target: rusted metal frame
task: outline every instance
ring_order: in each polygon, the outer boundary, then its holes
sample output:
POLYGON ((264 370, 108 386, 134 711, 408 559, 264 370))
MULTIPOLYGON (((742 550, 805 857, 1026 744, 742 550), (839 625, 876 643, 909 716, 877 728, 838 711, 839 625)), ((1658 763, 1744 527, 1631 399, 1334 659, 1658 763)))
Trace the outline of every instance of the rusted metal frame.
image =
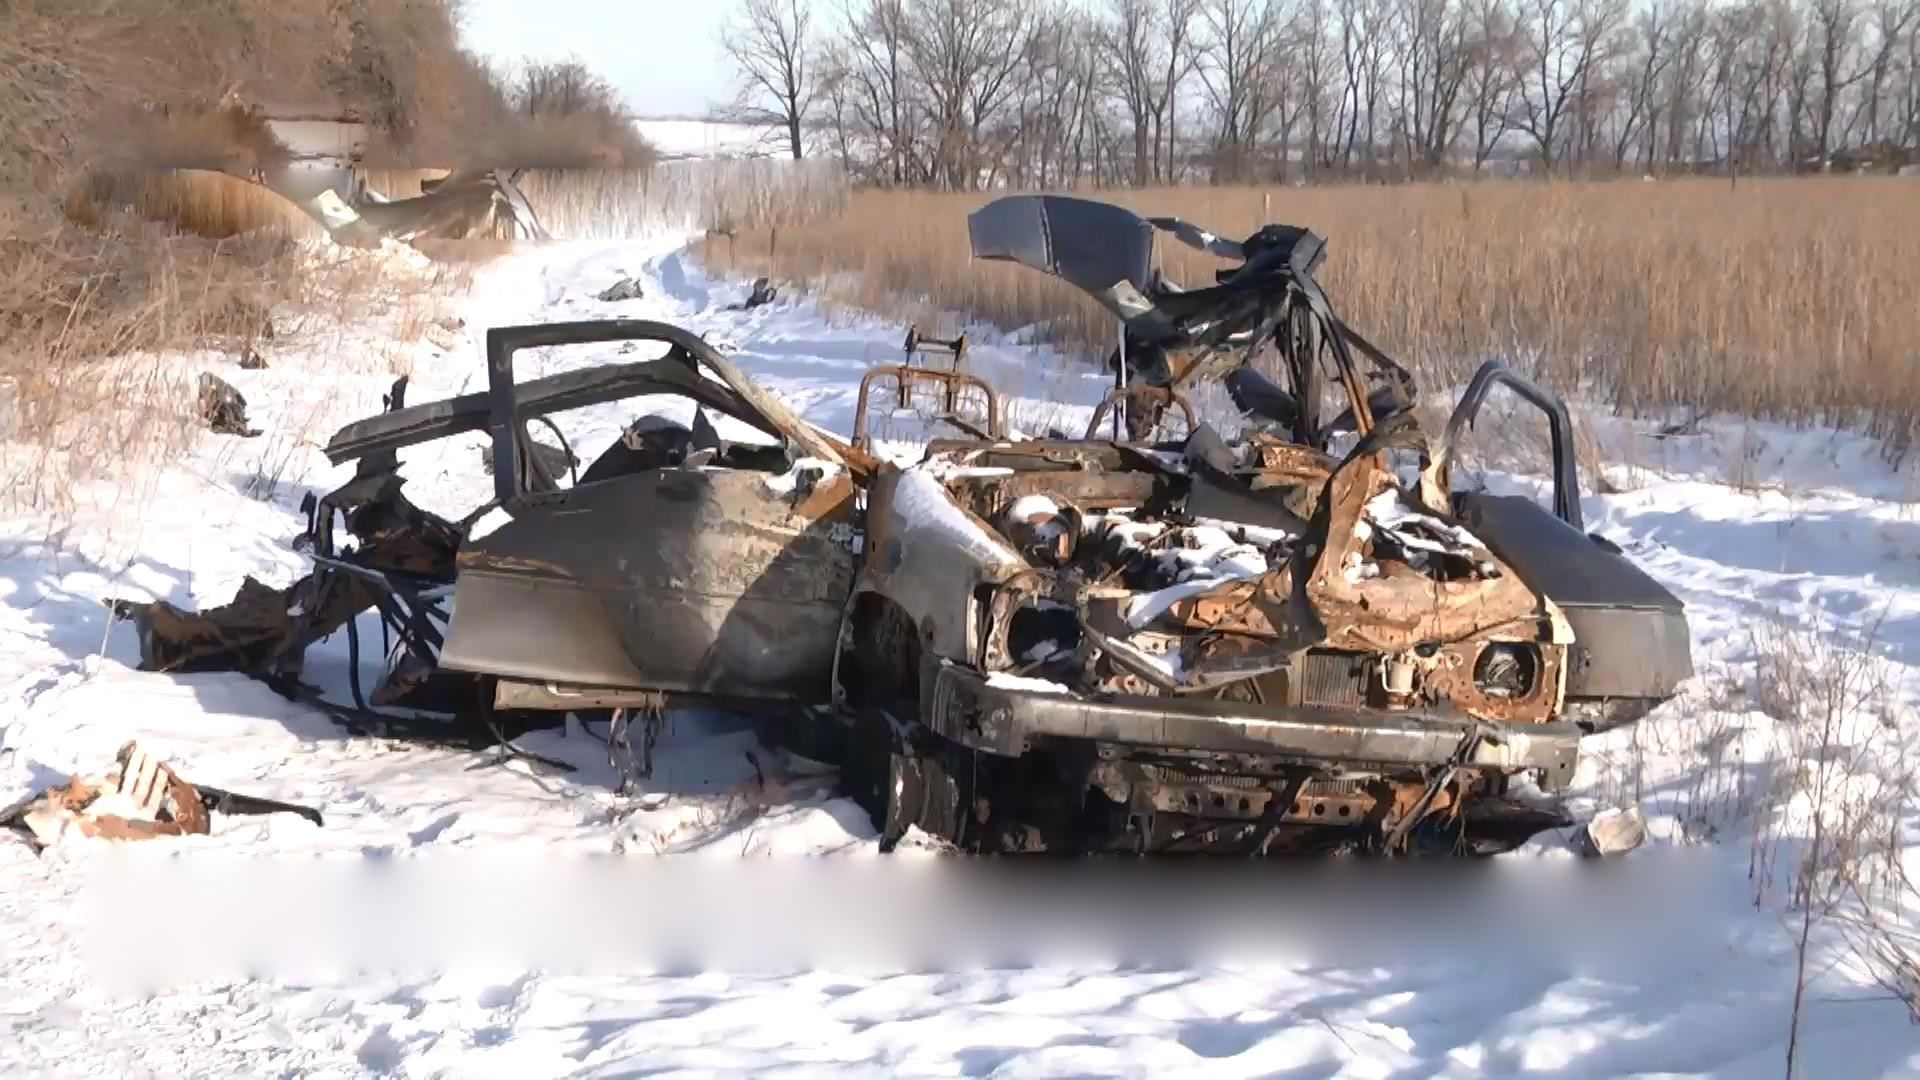
POLYGON ((490 431, 494 445, 496 494, 509 513, 523 508, 530 494, 523 480, 520 457, 521 440, 526 439, 525 414, 519 403, 513 364, 514 353, 526 348, 631 340, 657 340, 671 345, 689 368, 706 367, 760 418, 765 426, 788 439, 808 455, 844 464, 857 472, 871 472, 873 459, 850 449, 801 420, 779 400, 763 390, 707 342, 680 327, 644 320, 598 320, 493 328, 486 335, 490 431))
POLYGON ((1570 721, 1525 726, 1526 739, 1485 739, 1469 744, 1466 735, 1499 732, 1500 728, 1444 708, 1393 712, 1363 708, 1312 706, 1255 707, 1192 697, 1097 696, 1035 692, 990 686, 983 675, 931 657, 923 657, 922 712, 931 728, 946 737, 987 753, 1018 756, 1039 739, 1088 739, 1143 749, 1161 747, 1251 754, 1295 764, 1397 773, 1455 765, 1504 770, 1540 769, 1544 788, 1559 789, 1570 779, 1583 733, 1570 721))
POLYGON ((988 587, 992 590, 982 612, 979 605, 974 606, 981 617, 977 630, 979 637, 974 654, 982 668, 988 670, 1010 670, 1017 660, 1008 649, 1008 639, 1013 616, 1030 601, 1051 595, 1050 579, 1036 570, 1022 570, 988 587))
MULTIPOLYGON (((1462 739, 1453 757, 1447 764, 1436 770, 1418 799, 1402 813, 1383 837, 1383 846, 1388 852, 1398 851, 1412 828, 1434 808, 1434 804, 1441 791, 1452 784, 1466 762, 1472 759, 1474 750, 1486 735, 1476 724, 1462 739)), ((1458 800, 1448 800, 1451 805, 1458 806, 1458 800)))
POLYGON ((1322 451, 1306 446, 1282 442, 1267 437, 1256 440, 1255 445, 1261 461, 1261 473, 1316 480, 1323 484, 1338 462, 1322 451))
POLYGON ((1585 532, 1571 417, 1564 400, 1534 383, 1498 360, 1489 360, 1479 368, 1450 417, 1446 428, 1422 474, 1422 489, 1427 499, 1441 498, 1450 490, 1451 464, 1462 431, 1471 425, 1494 386, 1505 386, 1547 415, 1555 481, 1554 508, 1556 515, 1577 530, 1585 532))
POLYGON ((1363 544, 1356 531, 1365 503, 1387 484, 1380 457, 1387 448, 1424 448, 1424 440, 1411 414, 1398 414, 1363 438, 1330 478, 1311 533, 1302 544, 1319 546, 1307 563, 1306 596, 1327 632, 1329 646, 1373 652, 1399 652, 1420 643, 1462 640, 1539 613, 1543 599, 1511 573, 1478 581, 1442 582, 1419 575, 1400 563, 1382 562, 1383 577, 1367 583, 1347 582, 1343 572, 1343 560, 1363 544))
MULTIPOLYGON (((1312 820, 1313 814, 1300 800, 1301 791, 1321 770, 1304 766, 1289 766, 1277 778, 1186 770, 1176 766, 1154 765, 1129 758, 1098 761, 1088 779, 1107 792, 1110 798, 1124 792, 1128 797, 1122 801, 1132 803, 1137 798, 1151 806, 1154 812, 1216 822, 1277 825, 1289 821, 1312 820)), ((1354 813, 1339 824, 1359 825, 1362 816, 1354 813)))
MULTIPOLYGON (((683 356, 669 354, 667 358, 578 369, 514 385, 515 410, 527 415, 558 412, 648 394, 679 395, 743 421, 777 439, 782 434, 739 394, 719 382, 701 376, 683 356)), ((490 391, 483 390, 452 398, 387 411, 349 424, 337 431, 325 450, 334 465, 353 459, 370 460, 399 448, 489 428, 494 402, 490 391)), ((612 340, 644 339, 645 334, 629 334, 629 338, 608 338, 612 340)))
POLYGON ((979 388, 987 402, 988 425, 985 435, 986 441, 998 441, 1004 437, 1000 405, 997 392, 981 378, 964 372, 917 368, 902 364, 877 366, 868 370, 862 378, 856 398, 856 412, 851 443, 853 449, 864 452, 869 444, 869 404, 874 386, 887 377, 895 380, 897 407, 903 410, 911 407, 910 384, 916 382, 939 384, 947 415, 938 418, 962 426, 955 416, 960 389, 979 388))
POLYGON ((1149 386, 1145 384, 1109 390, 1097 406, 1083 438, 1090 441, 1097 437, 1099 427, 1118 401, 1125 399, 1145 399, 1162 407, 1177 406, 1181 411, 1190 432, 1197 428, 1198 423, 1195 411, 1187 398, 1172 387, 1149 386))
POLYGON ((1215 358, 1224 350, 1243 349, 1242 363, 1247 362, 1263 342, 1273 335, 1288 308, 1283 300, 1273 312, 1257 320, 1252 328, 1235 331, 1232 327, 1243 326, 1247 317, 1268 309, 1269 299, 1263 294, 1249 290, 1235 301, 1247 310, 1233 310, 1219 316, 1218 329, 1205 334, 1193 343, 1201 348, 1196 355, 1190 350, 1181 351, 1188 358, 1183 366, 1176 360, 1169 362, 1173 370, 1169 388, 1176 389, 1223 369, 1227 366, 1215 358), (1247 338, 1243 343, 1236 343, 1233 339, 1243 333, 1247 338))
POLYGON ((752 712, 767 709, 767 700, 724 695, 652 690, 624 687, 592 686, 501 677, 494 681, 493 706, 500 710, 552 710, 563 711, 583 708, 606 709, 618 708, 669 711, 693 708, 723 708, 731 711, 752 712))

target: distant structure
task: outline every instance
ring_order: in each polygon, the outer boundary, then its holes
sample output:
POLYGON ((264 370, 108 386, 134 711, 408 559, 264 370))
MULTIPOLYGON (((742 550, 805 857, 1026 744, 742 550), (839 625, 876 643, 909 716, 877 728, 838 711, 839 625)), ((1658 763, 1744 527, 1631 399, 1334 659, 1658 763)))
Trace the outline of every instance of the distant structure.
POLYGON ((356 201, 363 184, 359 171, 371 129, 362 113, 346 105, 322 102, 248 102, 231 93, 223 104, 237 107, 261 121, 287 152, 285 161, 276 168, 277 175, 251 177, 303 203, 331 190, 349 204, 356 201))

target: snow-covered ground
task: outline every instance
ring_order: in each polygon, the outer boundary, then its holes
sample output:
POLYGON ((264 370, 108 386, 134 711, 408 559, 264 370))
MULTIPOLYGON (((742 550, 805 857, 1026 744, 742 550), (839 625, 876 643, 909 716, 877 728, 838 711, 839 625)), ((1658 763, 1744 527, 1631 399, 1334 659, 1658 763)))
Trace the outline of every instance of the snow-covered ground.
MULTIPOLYGON (((109 863, 102 845, 74 844, 40 855, 0 842, 0 1071, 10 1075, 275 1075, 540 1076, 768 1070, 897 1074, 1416 1076, 1665 1074, 1766 1077, 1782 1070, 1795 977, 1795 917, 1749 874, 1756 851, 1790 866, 1799 805, 1767 802, 1795 733, 1769 716, 1756 677, 1782 634, 1873 634, 1887 688, 1890 761, 1913 732, 1913 671, 1920 663, 1920 493, 1856 437, 1726 423, 1666 440, 1619 421, 1602 425, 1620 494, 1587 496, 1587 521, 1669 584, 1689 604, 1698 685, 1635 729, 1592 740, 1578 788, 1586 808, 1640 802, 1655 843, 1599 874, 1552 835, 1470 877, 1394 863, 1350 879, 1321 867, 1235 879, 1143 879, 1125 891, 1071 878, 1025 892, 1005 924, 1092 941, 1068 958, 967 962, 996 903, 942 904, 925 889, 925 859, 879 859, 864 814, 727 716, 680 716, 662 741, 655 779, 616 797, 602 743, 581 731, 531 735, 525 747, 580 767, 560 775, 496 756, 347 736, 322 716, 240 676, 139 674, 131 629, 108 625, 103 597, 160 598, 194 608, 226 602, 245 574, 279 587, 305 571, 291 548, 301 496, 343 480, 317 449, 338 425, 376 410, 395 372, 411 373, 411 403, 483 387, 479 339, 486 326, 615 315, 669 320, 734 349, 739 364, 816 424, 846 432, 863 370, 899 356, 901 325, 822 311, 804 296, 734 311, 745 285, 710 279, 671 243, 543 246, 492 263, 454 308, 465 326, 395 343, 380 318, 342 338, 278 343, 261 372, 197 357, 245 392, 260 439, 205 436, 196 455, 116 485, 94 485, 70 519, 17 518, 0 524, 0 806, 71 773, 95 770, 134 737, 205 784, 322 807, 324 828, 290 817, 216 818, 213 836, 124 848, 192 857, 166 889, 93 877, 109 863), (724 947, 804 933, 926 944, 935 960, 873 965, 826 951, 801 974, 715 959, 724 947), (851 855, 838 885, 755 877, 716 897, 694 880, 579 867, 737 866, 739 855, 851 855), (354 876, 401 854, 446 876, 402 888, 354 876), (134 962, 168 963, 176 974, 149 996, 122 984, 134 962), (625 274, 639 278, 645 297, 609 305, 592 296, 625 274), (703 853, 701 860, 585 860, 585 856, 703 853), (160 911, 205 897, 196 921, 168 921, 160 911), (320 873, 324 888, 289 891, 299 872, 320 873)), ((1817 927, 1800 1046, 1803 1076, 1920 1075, 1920 1029, 1837 950, 1838 935, 1817 927)), ((1007 394, 1018 427, 1083 427, 1106 381, 1010 337, 975 331, 974 365, 1007 394)), ((490 490, 474 435, 403 453, 409 496, 433 510, 464 514, 490 490)), ((630 403, 560 417, 573 445, 595 450, 631 417, 630 403)), ((522 379, 608 359, 621 345, 545 350, 522 365, 522 379)), ((339 640, 315 651, 308 678, 343 696, 347 653, 339 640)), ((1920 821, 1895 814, 1888 842, 1919 880, 1920 821)))

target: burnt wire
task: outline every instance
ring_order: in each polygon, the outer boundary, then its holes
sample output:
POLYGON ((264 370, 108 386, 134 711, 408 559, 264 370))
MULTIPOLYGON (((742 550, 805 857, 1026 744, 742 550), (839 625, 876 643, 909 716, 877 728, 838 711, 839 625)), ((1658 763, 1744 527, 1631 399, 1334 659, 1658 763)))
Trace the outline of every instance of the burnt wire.
POLYGON ((349 656, 349 678, 351 691, 356 707, 365 713, 373 713, 367 702, 361 685, 360 662, 360 647, 358 627, 358 614, 348 619, 346 624, 349 656))
MULTIPOLYGON (((360 639, 357 615, 346 622, 349 659, 349 686, 359 720, 390 724, 412 718, 380 711, 369 705, 362 685, 360 665, 360 639)), ((514 744, 499 725, 488 699, 483 694, 481 712, 483 723, 505 756, 516 757, 565 773, 578 771, 575 766, 525 749, 514 744)), ((405 642, 413 639, 411 632, 386 603, 376 601, 375 608, 381 617, 384 640, 390 624, 405 642)), ((314 696, 317 704, 330 708, 316 692, 314 696)))
POLYGON ((500 726, 496 715, 487 696, 483 693, 480 713, 484 724, 495 739, 503 760, 511 758, 518 758, 565 773, 577 772, 576 766, 525 749, 513 743, 500 726))

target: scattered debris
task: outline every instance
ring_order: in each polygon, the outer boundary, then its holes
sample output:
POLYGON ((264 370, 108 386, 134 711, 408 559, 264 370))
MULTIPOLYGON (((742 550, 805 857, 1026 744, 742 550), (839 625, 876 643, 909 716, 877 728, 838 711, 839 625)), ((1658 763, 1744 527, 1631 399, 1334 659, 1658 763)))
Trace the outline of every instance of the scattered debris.
POLYGON ((422 181, 422 196, 348 206, 331 188, 312 198, 303 198, 288 188, 275 189, 321 223, 335 242, 351 246, 378 247, 383 236, 399 241, 479 239, 518 240, 547 240, 551 237, 516 184, 522 170, 457 170, 436 181, 422 181))
POLYGON ((1642 816, 1637 808, 1617 808, 1603 811, 1595 815, 1575 837, 1575 848, 1583 855, 1590 857, 1605 857, 1618 855, 1636 849, 1644 843, 1647 834, 1642 816))
POLYGON ((264 668, 287 638, 290 626, 289 609, 295 606, 290 590, 274 590, 250 576, 244 578, 232 602, 203 612, 186 612, 165 601, 143 602, 114 599, 105 602, 115 617, 133 622, 139 646, 140 670, 185 673, 204 671, 258 670, 264 668))
POLYGON ((244 437, 260 436, 261 430, 248 426, 245 399, 235 387, 210 373, 201 373, 198 386, 198 405, 200 416, 213 432, 244 437))
POLYGON ((743 300, 727 306, 726 310, 750 310, 773 302, 778 297, 778 289, 770 284, 770 280, 763 276, 754 280, 748 296, 743 300))
POLYGON ((269 364, 262 354, 250 344, 242 347, 238 361, 238 366, 243 370, 262 370, 268 368, 269 364))
POLYGON ((261 302, 242 296, 237 296, 228 302, 222 313, 226 324, 237 328, 237 334, 249 341, 256 339, 269 340, 275 339, 275 329, 269 308, 261 302))
POLYGON ((619 302, 644 298, 643 288, 638 281, 630 277, 622 277, 621 279, 596 295, 596 299, 606 302, 619 302))
MULTIPOLYGON (((356 614, 392 600, 377 573, 342 572, 336 565, 346 560, 310 534, 304 546, 317 558, 315 571, 281 590, 247 577, 232 602, 201 612, 184 611, 166 601, 106 600, 115 617, 133 621, 140 644, 141 670, 168 672, 237 671, 264 677, 297 674, 305 646, 350 625, 356 614)), ((345 511, 347 532, 361 545, 352 555, 353 569, 397 571, 415 582, 451 581, 462 528, 412 505, 401 493, 399 477, 386 474, 358 477, 329 496, 312 510, 316 533, 323 526, 331 532, 333 511, 345 511)))
POLYGON ((313 808, 234 793, 191 783, 136 743, 128 742, 118 752, 113 766, 93 776, 72 778, 0 813, 0 827, 23 831, 39 850, 51 847, 68 835, 115 840, 136 840, 167 836, 202 835, 209 833, 211 813, 242 814, 294 813, 322 827, 322 814, 313 808))

